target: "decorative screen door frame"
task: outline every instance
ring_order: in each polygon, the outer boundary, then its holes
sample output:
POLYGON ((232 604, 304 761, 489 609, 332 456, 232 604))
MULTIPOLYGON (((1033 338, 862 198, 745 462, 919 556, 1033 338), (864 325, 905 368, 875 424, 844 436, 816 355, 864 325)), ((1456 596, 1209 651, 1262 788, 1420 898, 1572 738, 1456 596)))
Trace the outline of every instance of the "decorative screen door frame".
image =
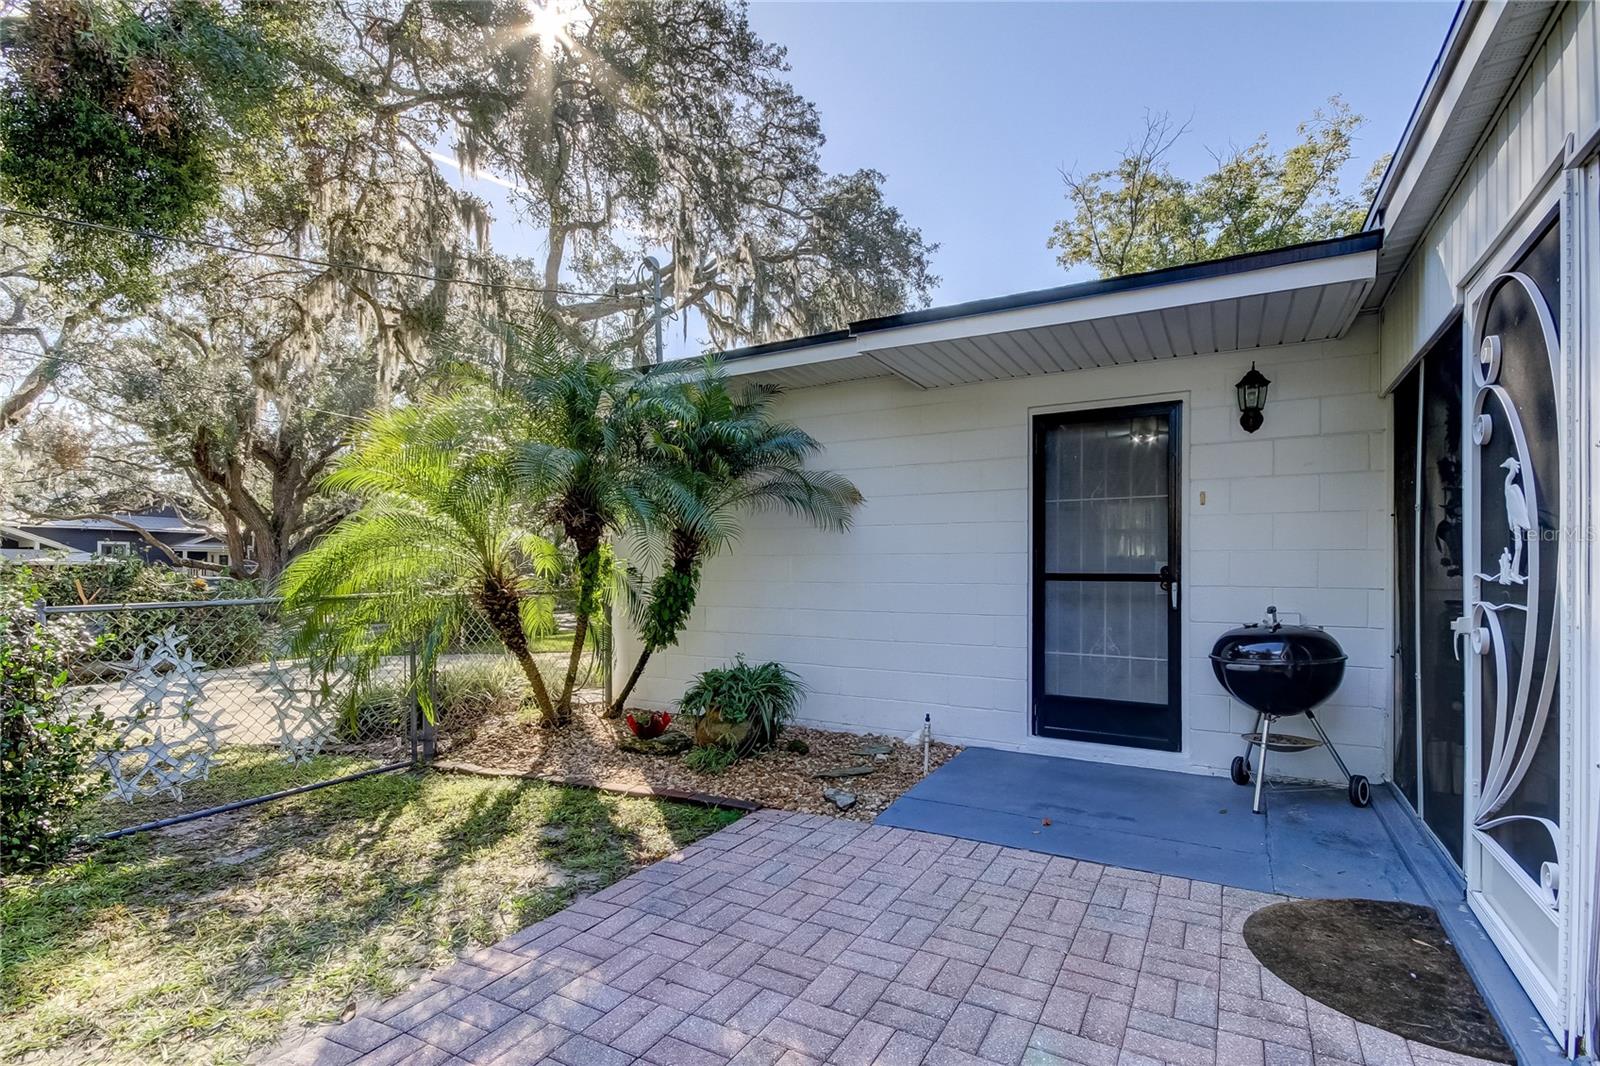
MULTIPOLYGON (((1567 219, 1560 210, 1564 185, 1558 180, 1532 205, 1466 289, 1463 322, 1463 597, 1467 612, 1456 628, 1465 674, 1466 731, 1463 864, 1468 902, 1552 1031, 1569 1044, 1577 1027, 1571 911, 1587 890, 1574 845, 1575 724, 1573 556, 1568 543, 1574 520, 1587 512, 1577 490, 1572 443, 1576 409, 1572 370, 1572 253, 1567 219), (1548 353, 1558 415, 1559 520, 1555 603, 1541 603, 1528 574, 1525 599, 1537 617, 1538 632, 1523 656, 1549 654, 1559 671, 1555 698, 1547 712, 1559 715, 1561 824, 1549 827, 1559 865, 1559 888, 1554 894, 1532 879, 1490 835, 1510 812, 1495 805, 1505 801, 1538 744, 1517 740, 1525 716, 1539 713, 1540 696, 1519 677, 1508 675, 1496 611, 1485 608, 1482 530, 1484 510, 1506 505, 1484 497, 1480 447, 1473 434, 1480 415, 1505 413, 1505 402, 1488 396, 1496 386, 1499 348, 1485 346, 1484 317, 1500 283, 1527 285, 1525 276, 1508 273, 1553 221, 1561 228, 1561 308, 1550 308, 1545 334, 1559 332, 1560 339, 1548 353), (1487 695, 1505 698, 1495 717, 1497 736, 1484 736, 1484 669, 1496 672, 1498 690, 1487 695), (1553 964, 1540 963, 1538 941, 1555 946, 1553 964)), ((1520 476, 1535 508, 1550 486, 1538 485, 1526 470, 1520 476)), ((1520 423, 1513 430, 1520 454, 1525 454, 1520 423)), ((1490 432, 1507 432, 1507 425, 1493 425, 1490 432)), ((1509 407, 1513 423, 1524 417, 1509 407)))
MULTIPOLYGON (((1595 595, 1600 568, 1595 532, 1600 519, 1600 458, 1594 447, 1573 447, 1564 462, 1571 527, 1584 535, 1574 537, 1563 593, 1571 605, 1563 650, 1570 698, 1573 787, 1567 801, 1572 873, 1567 886, 1571 906, 1566 917, 1568 1053, 1572 1055, 1580 1038, 1591 1058, 1600 1047, 1600 845, 1600 741, 1600 666, 1600 596, 1595 595)), ((1569 139, 1563 195, 1563 309, 1563 386, 1569 399, 1563 417, 1570 415, 1573 442, 1595 442, 1600 431, 1600 229, 1600 126, 1596 126, 1582 149, 1569 139)))

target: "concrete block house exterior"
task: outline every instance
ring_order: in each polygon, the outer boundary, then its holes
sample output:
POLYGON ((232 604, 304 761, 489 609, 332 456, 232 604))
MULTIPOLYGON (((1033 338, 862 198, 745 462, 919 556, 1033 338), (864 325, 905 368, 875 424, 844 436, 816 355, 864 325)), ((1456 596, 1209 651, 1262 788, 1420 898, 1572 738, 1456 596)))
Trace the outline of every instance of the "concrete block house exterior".
MULTIPOLYGON (((731 374, 785 387, 782 412, 826 443, 822 464, 849 475, 868 497, 848 535, 823 534, 778 516, 757 518, 736 552, 710 562, 695 620, 679 646, 658 654, 639 691, 642 704, 669 706, 696 672, 741 654, 788 663, 809 686, 804 719, 828 727, 904 735, 931 714, 934 735, 952 742, 1224 775, 1255 715, 1221 690, 1206 657, 1219 633, 1276 607, 1282 616, 1327 628, 1349 656, 1345 682, 1319 715, 1355 772, 1396 788, 1459 878, 1461 893, 1566 1054, 1594 1054, 1597 1009, 1596 908, 1600 791, 1600 598, 1594 594, 1600 431, 1600 13, 1586 3, 1465 3, 1460 9, 1360 235, 1260 254, 861 322, 829 334, 726 353, 731 374), (1243 429, 1234 386, 1253 365, 1271 381, 1260 428, 1243 429)), ((1282 772, 1339 781, 1321 753, 1282 759, 1282 772)))

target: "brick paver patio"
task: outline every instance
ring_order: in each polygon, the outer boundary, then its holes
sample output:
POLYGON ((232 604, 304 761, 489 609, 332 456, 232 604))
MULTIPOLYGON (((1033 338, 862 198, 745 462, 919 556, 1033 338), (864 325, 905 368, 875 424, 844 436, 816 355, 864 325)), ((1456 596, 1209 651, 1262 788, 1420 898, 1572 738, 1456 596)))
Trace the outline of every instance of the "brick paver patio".
POLYGON ((939 836, 808 815, 764 810, 435 975, 403 995, 277 1055, 274 1064, 509 1066, 546 1062, 574 1066, 617 1066, 638 1060, 665 1066, 948 1063, 1228 1066, 1436 1066, 1479 1062, 1371 1028, 1303 997, 1257 965, 1239 933, 1248 913, 1281 897, 939 836))

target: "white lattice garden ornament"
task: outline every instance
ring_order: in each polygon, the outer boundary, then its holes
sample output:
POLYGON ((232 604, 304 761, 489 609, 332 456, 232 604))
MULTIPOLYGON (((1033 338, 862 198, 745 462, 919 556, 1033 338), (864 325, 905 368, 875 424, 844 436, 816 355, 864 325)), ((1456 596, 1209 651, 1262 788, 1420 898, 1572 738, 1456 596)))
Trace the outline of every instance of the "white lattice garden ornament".
POLYGON ((316 757, 333 734, 337 719, 333 695, 339 686, 328 671, 319 674, 303 663, 281 661, 275 655, 268 666, 272 676, 269 697, 277 725, 280 748, 291 763, 296 764, 316 757))
POLYGON ((185 784, 207 778, 219 746, 216 727, 201 716, 200 705, 205 693, 205 663, 195 657, 186 637, 170 626, 136 649, 126 675, 116 690, 119 696, 131 690, 135 694, 130 710, 116 719, 117 746, 97 759, 108 773, 113 795, 126 801, 163 793, 181 800, 185 784))

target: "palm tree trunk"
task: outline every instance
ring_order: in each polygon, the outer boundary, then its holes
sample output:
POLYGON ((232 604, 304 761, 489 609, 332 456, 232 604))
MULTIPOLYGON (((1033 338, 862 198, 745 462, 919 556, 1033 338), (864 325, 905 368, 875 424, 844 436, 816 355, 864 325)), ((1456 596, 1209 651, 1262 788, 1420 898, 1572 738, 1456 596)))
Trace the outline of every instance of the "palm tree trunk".
MULTIPOLYGON (((540 725, 545 728, 556 728, 564 724, 564 718, 557 713, 541 673, 527 645, 526 640, 522 639, 515 648, 507 641, 507 646, 523 671, 533 691, 536 704, 540 712, 540 725)), ((522 636, 519 627, 518 636, 522 636)), ((502 633, 502 641, 506 639, 502 633)))
POLYGON ((530 650, 522 623, 516 595, 498 583, 486 582, 478 596, 478 600, 491 627, 522 670, 532 690, 540 715, 540 726, 552 729, 562 724, 540 670, 530 650))
POLYGON ((556 714, 562 723, 570 719, 572 696, 584 649, 592 613, 600 563, 599 545, 596 543, 588 547, 581 546, 578 562, 579 580, 574 637, 560 697, 556 704, 556 714))
POLYGON ((580 612, 576 619, 573 644, 569 657, 560 697, 556 706, 557 713, 563 722, 571 718, 571 702, 589 626, 589 620, 586 614, 580 612))
POLYGON ((655 650, 675 643, 678 635, 693 609, 696 596, 702 547, 699 540, 681 529, 675 529, 671 536, 673 556, 669 570, 658 577, 652 587, 652 599, 658 605, 665 598, 670 598, 675 604, 674 610, 664 617, 662 628, 655 630, 647 627, 641 651, 634 667, 623 688, 603 714, 605 718, 615 718, 623 713, 626 700, 639 681, 648 661, 655 650), (657 637, 653 643, 649 636, 653 631, 657 637))
POLYGON ((636 686, 654 649, 648 644, 641 649, 635 665, 625 683, 610 706, 605 711, 602 717, 617 718, 623 713, 626 700, 636 686))

